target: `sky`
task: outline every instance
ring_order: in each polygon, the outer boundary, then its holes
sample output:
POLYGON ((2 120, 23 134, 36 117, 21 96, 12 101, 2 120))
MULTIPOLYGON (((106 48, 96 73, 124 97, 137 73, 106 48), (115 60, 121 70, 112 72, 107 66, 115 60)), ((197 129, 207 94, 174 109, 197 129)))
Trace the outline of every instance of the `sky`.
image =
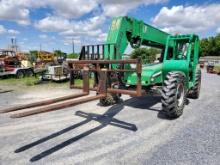
POLYGON ((110 26, 112 17, 123 16, 127 15, 143 21, 160 29, 172 34, 181 33, 197 33, 201 38, 213 36, 220 32, 220 0, 0 0, 0 48, 7 48, 11 41, 11 38, 16 38, 18 44, 21 50, 25 51, 34 50, 44 50, 51 51, 59 49, 68 53, 72 52, 72 41, 74 41, 76 53, 80 51, 80 47, 85 44, 93 44, 104 43, 106 38, 109 26, 110 26))

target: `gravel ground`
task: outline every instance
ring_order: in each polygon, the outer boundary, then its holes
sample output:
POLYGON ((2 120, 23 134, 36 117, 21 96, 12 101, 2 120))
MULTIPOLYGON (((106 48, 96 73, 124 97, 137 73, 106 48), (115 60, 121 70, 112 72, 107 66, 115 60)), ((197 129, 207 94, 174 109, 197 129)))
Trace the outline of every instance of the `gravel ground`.
MULTIPOLYGON (((151 97, 131 98, 123 95, 124 103, 108 107, 100 107, 96 101, 61 110, 20 119, 10 119, 8 114, 0 114, 0 165, 31 164, 149 164, 162 165, 166 164, 173 165, 179 164, 219 165, 220 159, 220 76, 204 73, 202 83, 201 96, 199 100, 189 100, 189 104, 185 107, 183 116, 175 120, 166 120, 160 112, 161 110, 160 97, 151 97)), ((28 92, 15 91, 11 93, 0 94, 0 108, 6 107, 17 104, 25 103, 44 98, 49 98, 79 92, 67 89, 53 89, 47 90, 39 88, 28 92)))

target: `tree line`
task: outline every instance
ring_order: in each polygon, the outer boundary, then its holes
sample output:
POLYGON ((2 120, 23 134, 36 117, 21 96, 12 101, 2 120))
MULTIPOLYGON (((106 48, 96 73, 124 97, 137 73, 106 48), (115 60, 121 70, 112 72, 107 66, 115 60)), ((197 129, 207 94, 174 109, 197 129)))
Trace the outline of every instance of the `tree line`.
POLYGON ((200 40, 200 55, 201 57, 208 56, 220 56, 220 33, 218 34, 217 35, 213 37, 214 36, 206 38, 200 40))
POLYGON ((146 64, 149 63, 153 63, 156 59, 156 55, 161 53, 161 50, 160 49, 152 48, 141 47, 141 48, 134 49, 131 53, 131 55, 130 55, 132 59, 137 59, 135 58, 141 57, 142 59, 142 63, 146 64))
MULTIPOLYGON (((200 39, 200 49, 199 53, 200 57, 209 56, 220 56, 220 33, 215 36, 210 37, 206 38, 200 39)), ((144 63, 152 63, 155 59, 156 61, 156 56, 161 53, 161 50, 153 48, 140 47, 142 48, 135 49, 131 52, 130 57, 133 58, 133 59, 138 57, 141 56, 144 63)), ((66 54, 60 50, 56 50, 53 52, 55 56, 61 56, 66 55, 68 59, 69 58, 78 58, 79 54, 75 53, 66 54)), ((30 54, 31 60, 32 61, 36 60, 38 55, 39 51, 35 50, 31 50, 29 54, 30 54)))
MULTIPOLYGON (((55 51, 50 53, 54 54, 55 57, 61 57, 61 56, 69 58, 76 58, 74 59, 78 58, 79 55, 76 53, 70 53, 68 54, 60 50, 53 50, 55 51)), ((30 51, 29 52, 28 57, 31 62, 35 62, 37 60, 38 56, 38 54, 41 52, 37 50, 32 50, 30 51)))

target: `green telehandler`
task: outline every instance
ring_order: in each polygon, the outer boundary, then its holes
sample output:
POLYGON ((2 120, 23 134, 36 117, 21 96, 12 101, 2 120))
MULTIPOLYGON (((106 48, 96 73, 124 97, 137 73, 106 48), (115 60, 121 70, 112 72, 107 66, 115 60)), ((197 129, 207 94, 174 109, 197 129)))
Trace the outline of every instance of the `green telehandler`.
MULTIPOLYGON (((124 53, 128 45, 135 49, 143 46, 147 46, 161 49, 161 56, 158 64, 143 64, 141 74, 141 87, 147 92, 156 86, 159 90, 160 88, 162 99, 161 98, 162 108, 168 117, 173 118, 179 117, 183 113, 183 109, 186 102, 187 97, 195 98, 199 97, 201 81, 201 72, 198 66, 199 38, 196 34, 178 35, 173 36, 156 28, 144 23, 145 22, 128 17, 118 17, 113 19, 111 26, 109 30, 106 42, 104 45, 98 45, 94 47, 94 45, 84 46, 81 52, 80 60, 90 59, 91 60, 95 59, 114 60, 120 60, 124 59, 124 53), (103 57, 94 57, 97 53, 95 53, 95 48, 100 53, 99 47, 103 46, 103 57)), ((116 75, 110 74, 113 79, 109 78, 108 86, 120 88, 130 88, 136 86, 138 78, 137 79, 138 74, 128 72, 116 75)), ((108 93, 107 97, 100 99, 101 104, 106 105, 117 102, 118 98, 117 95, 108 93)), ((121 67, 120 65, 112 64, 110 68, 116 69, 121 67)), ((131 65, 125 63, 124 68, 127 69, 132 69, 131 65)))
POLYGON ((142 21, 127 16, 113 18, 105 44, 93 45, 86 45, 82 47, 79 60, 72 60, 68 61, 70 76, 70 88, 84 89, 82 93, 33 103, 9 108, 5 109, 0 112, 8 112, 45 105, 48 106, 11 115, 12 118, 22 117, 55 110, 95 100, 100 100, 101 105, 109 105, 119 102, 121 94, 124 94, 136 97, 143 96, 156 89, 161 93, 162 110, 168 118, 176 118, 181 116, 188 97, 196 99, 199 98, 201 82, 201 72, 198 66, 199 40, 198 36, 194 34, 178 35, 171 35, 147 24, 142 21), (145 46, 161 49, 161 56, 156 63, 150 64, 143 64, 141 58, 135 59, 126 59, 124 54, 128 44, 135 49, 145 46), (83 82, 83 86, 77 86, 74 82, 74 73, 82 72, 83 82), (71 99, 89 95, 89 90, 95 90, 97 95, 74 100, 71 99), (91 71, 93 74, 94 82, 92 87, 90 83, 91 71))

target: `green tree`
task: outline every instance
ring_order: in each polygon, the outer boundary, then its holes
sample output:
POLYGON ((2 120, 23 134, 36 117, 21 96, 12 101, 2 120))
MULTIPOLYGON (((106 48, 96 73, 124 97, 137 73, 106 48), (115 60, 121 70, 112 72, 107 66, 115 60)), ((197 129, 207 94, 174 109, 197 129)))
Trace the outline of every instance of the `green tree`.
POLYGON ((209 40, 210 44, 209 42, 209 48, 208 46, 209 51, 209 55, 211 56, 215 56, 216 54, 216 48, 217 50, 216 43, 216 38, 214 37, 210 37, 209 40))
POLYGON ((201 39, 200 42, 200 56, 203 56, 201 57, 206 56, 209 54, 209 41, 206 37, 205 39, 201 39))
POLYGON ((77 59, 79 56, 79 54, 75 53, 71 53, 67 55, 67 58, 77 59))
POLYGON ((137 57, 141 57, 143 61, 143 63, 151 63, 156 59, 156 55, 162 52, 158 49, 152 48, 136 48, 138 49, 134 49, 131 54, 131 58, 134 59, 139 58, 137 57))
POLYGON ((67 54, 68 53, 63 52, 60 50, 54 50, 54 55, 59 58, 61 57, 66 58, 67 54))
POLYGON ((220 56, 220 32, 218 35, 217 33, 216 40, 216 55, 220 56))
POLYGON ((62 56, 63 53, 65 53, 60 50, 54 50, 54 55, 57 57, 62 56))
POLYGON ((215 35, 217 36, 201 39, 200 42, 200 56, 220 56, 220 34, 215 35))

